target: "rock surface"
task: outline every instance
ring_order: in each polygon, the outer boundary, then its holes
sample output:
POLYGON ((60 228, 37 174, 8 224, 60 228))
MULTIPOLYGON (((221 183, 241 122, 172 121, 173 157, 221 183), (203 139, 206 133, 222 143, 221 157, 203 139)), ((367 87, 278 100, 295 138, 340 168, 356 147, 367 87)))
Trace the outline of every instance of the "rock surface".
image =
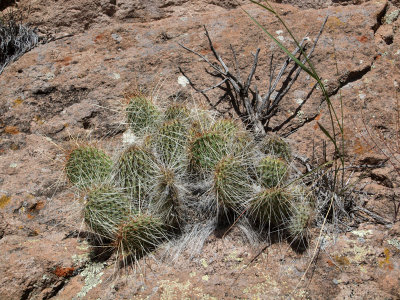
MULTIPOLYGON (((276 1, 284 4, 274 4, 297 37, 306 36, 315 37, 325 16, 330 16, 313 57, 313 62, 327 85, 338 112, 342 101, 345 130, 346 159, 357 167, 353 176, 365 190, 358 204, 363 210, 364 223, 347 233, 318 240, 319 233, 316 227, 313 241, 305 255, 296 254, 284 243, 275 243, 254 260, 261 248, 249 248, 234 231, 224 239, 210 238, 201 255, 191 259, 184 253, 173 264, 150 259, 141 263, 136 275, 129 272, 114 279, 114 260, 89 259, 90 250, 84 238, 78 234, 81 227, 80 200, 75 198, 63 174, 65 154, 75 140, 99 140, 103 148, 110 150, 121 144, 124 94, 139 89, 151 92, 161 105, 173 100, 201 103, 205 100, 180 79, 182 69, 187 77, 200 86, 207 87, 217 83, 204 72, 205 65, 197 57, 181 48, 178 42, 211 58, 203 26, 207 27, 219 53, 232 65, 230 43, 238 54, 240 70, 245 74, 249 71, 254 51, 261 47, 261 57, 256 80, 259 87, 265 87, 268 79, 264 76, 272 53, 277 61, 285 57, 239 8, 238 3, 259 20, 287 46, 292 47, 288 34, 282 31, 277 21, 260 8, 245 1, 199 1, 179 0, 147 1, 109 0, 92 1, 20 0, 17 9, 25 11, 31 6, 25 20, 37 28, 46 42, 40 45, 6 68, 0 79, 0 249, 0 299, 130 299, 134 297, 156 299, 207 298, 257 298, 268 299, 282 297, 329 299, 398 299, 400 295, 400 264, 399 213, 394 226, 395 207, 399 202, 399 139, 395 129, 398 122, 400 70, 399 1, 276 1), (315 265, 311 264, 318 241, 322 248, 315 265), (381 224, 367 211, 379 215, 381 224)), ((299 154, 309 155, 314 140, 317 154, 322 152, 320 145, 324 137, 316 123, 316 119, 329 128, 329 114, 320 94, 316 92, 303 108, 296 121, 311 120, 289 137, 299 154)), ((303 74, 285 99, 278 117, 282 119, 310 89, 313 80, 303 74)), ((212 100, 217 95, 217 91, 209 93, 212 100)), ((291 125, 282 130, 291 131, 291 125)))

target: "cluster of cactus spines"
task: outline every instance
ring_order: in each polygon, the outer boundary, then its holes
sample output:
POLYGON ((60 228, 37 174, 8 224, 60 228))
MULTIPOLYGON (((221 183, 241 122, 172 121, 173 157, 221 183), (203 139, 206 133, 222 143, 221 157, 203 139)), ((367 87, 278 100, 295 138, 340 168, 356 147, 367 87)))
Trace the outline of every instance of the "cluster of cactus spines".
POLYGON ((293 241, 298 242, 306 242, 308 238, 309 234, 310 221, 311 221, 313 209, 309 202, 306 202, 296 204, 294 207, 288 222, 287 229, 288 232, 293 241))
POLYGON ((260 162, 257 167, 257 170, 261 185, 266 188, 273 188, 282 184, 288 176, 288 165, 282 160, 278 158, 271 156, 265 156, 260 162))
POLYGON ((260 150, 265 154, 276 156, 289 162, 290 161, 292 156, 291 151, 291 149, 288 143, 281 137, 277 135, 267 135, 259 144, 260 150))
POLYGON ((112 160, 106 153, 101 150, 91 146, 79 146, 69 153, 66 163, 65 170, 67 177, 72 184, 79 188, 87 188, 94 184, 103 182, 109 177, 112 166, 112 160))
POLYGON ((211 128, 212 131, 218 132, 228 138, 234 138, 236 134, 238 131, 238 126, 233 120, 229 119, 222 119, 216 121, 211 128))
POLYGON ((191 138, 204 134, 206 132, 211 131, 211 128, 215 121, 215 119, 213 115, 208 111, 199 109, 192 110, 192 114, 189 119, 191 121, 190 124, 188 135, 191 138))
POLYGON ((85 196, 85 201, 83 210, 84 220, 88 227, 95 233, 101 237, 112 239, 116 232, 120 223, 124 221, 129 217, 129 213, 131 209, 131 204, 128 198, 114 187, 103 185, 105 186, 95 187, 85 196))
POLYGON ((211 131, 207 131, 197 136, 190 141, 189 152, 190 162, 193 169, 201 173, 205 173, 211 171, 215 166, 228 152, 228 148, 226 144, 226 140, 224 136, 218 132, 211 131))
POLYGON ((291 203, 292 198, 291 194, 287 191, 283 189, 279 188, 273 188, 271 189, 265 189, 254 196, 249 202, 249 215, 254 222, 258 224, 263 226, 267 225, 269 227, 282 227, 286 222, 292 210, 291 203))
POLYGON ((189 118, 190 116, 190 111, 185 105, 177 103, 171 105, 165 110, 164 115, 164 119, 167 120, 185 120, 189 118))
POLYGON ((153 155, 145 147, 138 145, 132 145, 118 157, 114 170, 115 174, 115 180, 117 185, 124 189, 126 193, 130 195, 135 201, 142 202, 146 197, 146 195, 151 184, 151 180, 156 171, 154 159, 153 155))
POLYGON ((294 204, 292 207, 292 212, 288 222, 287 230, 291 238, 296 242, 301 242, 307 241, 309 234, 309 229, 313 214, 315 201, 311 191, 307 189, 303 186, 298 185, 291 188, 291 193, 294 198, 294 204))
POLYGON ((139 136, 155 126, 160 118, 160 111, 147 96, 136 96, 131 98, 129 103, 126 109, 127 121, 131 129, 135 134, 139 136))
POLYGON ((154 180, 155 184, 152 188, 151 196, 150 199, 151 211, 157 216, 166 224, 172 228, 179 229, 181 222, 180 212, 181 200, 183 190, 180 186, 175 170, 168 167, 161 167, 159 171, 154 180))
POLYGON ((162 111, 144 96, 134 96, 127 107, 127 121, 136 138, 112 160, 103 152, 93 147, 81 147, 71 152, 65 169, 70 182, 79 187, 84 186, 88 188, 83 209, 84 220, 90 230, 109 241, 123 256, 130 255, 138 257, 148 252, 167 238, 188 233, 200 232, 192 228, 208 228, 205 232, 209 233, 211 227, 221 225, 221 215, 229 216, 222 221, 232 223, 236 217, 243 218, 258 229, 267 227, 286 231, 293 240, 307 236, 313 208, 304 188, 300 187, 293 188, 288 182, 290 171, 290 148, 284 140, 274 136, 258 141, 234 121, 229 119, 219 120, 211 113, 203 110, 190 110, 181 104, 175 104, 162 111))
POLYGON ((186 162, 186 147, 188 138, 187 135, 187 128, 185 124, 181 121, 176 119, 171 120, 166 122, 161 126, 157 135, 155 143, 156 147, 156 152, 159 153, 160 159, 164 164, 169 165, 174 165, 186 162))
POLYGON ((247 198, 252 192, 251 179, 250 179, 247 171, 247 167, 243 160, 239 157, 231 156, 225 156, 219 161, 215 167, 213 183, 213 189, 216 196, 217 204, 219 209, 240 212, 240 208, 243 207, 243 200, 247 198))
POLYGON ((145 213, 132 213, 128 219, 121 223, 120 223, 118 231, 113 242, 116 249, 118 249, 119 254, 123 257, 133 256, 135 258, 139 258, 155 248, 167 238, 167 231, 165 226, 162 221, 158 218, 145 213))

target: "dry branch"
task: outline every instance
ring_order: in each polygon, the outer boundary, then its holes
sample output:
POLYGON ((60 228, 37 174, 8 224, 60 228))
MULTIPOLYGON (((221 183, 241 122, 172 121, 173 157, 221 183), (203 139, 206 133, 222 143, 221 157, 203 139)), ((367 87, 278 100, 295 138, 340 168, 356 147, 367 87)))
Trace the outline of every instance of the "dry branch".
MULTIPOLYGON (((204 25, 205 35, 208 40, 209 47, 215 60, 213 62, 205 56, 179 43, 181 47, 201 58, 211 69, 211 71, 205 70, 211 76, 219 79, 219 83, 203 89, 198 88, 185 74, 183 70, 179 68, 182 74, 188 79, 190 84, 195 90, 203 95, 212 107, 221 113, 227 112, 219 110, 219 105, 224 102, 228 102, 235 112, 246 126, 249 129, 257 136, 263 136, 270 132, 277 132, 290 123, 311 96, 317 85, 314 85, 302 103, 298 105, 294 112, 281 123, 273 127, 270 126, 270 121, 277 116, 282 99, 285 97, 297 79, 302 69, 295 63, 290 58, 286 58, 276 76, 274 75, 275 71, 274 58, 272 54, 270 61, 269 77, 266 95, 261 95, 256 84, 253 83, 259 60, 260 49, 258 48, 253 55, 253 62, 247 78, 243 81, 239 69, 239 64, 236 53, 231 44, 230 49, 233 55, 234 70, 232 73, 228 66, 215 48, 206 27, 204 25), (206 93, 214 89, 219 89, 223 91, 223 95, 215 102, 211 101, 206 93), (282 85, 277 89, 280 83, 282 85)), ((291 53, 304 63, 312 56, 327 20, 325 20, 310 50, 307 55, 307 59, 302 55, 305 51, 309 38, 305 37, 302 39, 299 46, 291 53)), ((289 134, 313 119, 313 118, 291 127, 289 134)))

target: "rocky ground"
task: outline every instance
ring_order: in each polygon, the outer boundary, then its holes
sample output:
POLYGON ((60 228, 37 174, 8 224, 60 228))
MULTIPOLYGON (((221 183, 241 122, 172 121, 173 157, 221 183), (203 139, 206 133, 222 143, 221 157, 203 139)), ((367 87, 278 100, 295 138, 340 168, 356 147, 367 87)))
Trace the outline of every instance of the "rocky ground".
MULTIPOLYGON (((137 88, 151 92, 161 105, 176 100, 200 104, 204 99, 182 80, 180 69, 198 85, 206 87, 216 83, 204 70, 205 66, 197 57, 180 47, 180 43, 211 57, 203 27, 207 27, 219 53, 231 63, 230 43, 238 54, 239 68, 243 73, 249 72, 253 54, 259 46, 261 59, 256 79, 259 87, 266 86, 269 59, 273 53, 277 62, 284 56, 243 12, 241 6, 258 19, 287 46, 291 47, 289 36, 269 14, 246 1, 184 0, 160 1, 99 0, 95 1, 20 0, 13 8, 24 13, 24 21, 38 28, 42 43, 7 67, 0 78, 0 299, 212 299, 248 298, 253 299, 292 298, 329 299, 400 299, 400 217, 394 208, 400 203, 399 148, 398 126, 400 67, 400 1, 318 1, 278 1, 274 4, 297 36, 314 38, 327 14, 329 18, 314 54, 313 61, 328 87, 337 111, 342 99, 345 129, 346 160, 357 190, 363 191, 356 200, 358 208, 347 232, 320 236, 318 227, 313 228, 313 239, 308 250, 302 254, 295 253, 286 242, 265 245, 249 246, 235 230, 222 239, 214 235, 208 239, 202 253, 194 257, 185 252, 173 262, 161 260, 157 253, 135 265, 136 271, 115 272, 115 259, 92 259, 82 223, 79 199, 75 198, 63 173, 66 151, 74 140, 95 140, 110 151, 122 143, 122 110, 125 94, 137 88)), ((316 156, 320 154, 323 136, 315 121, 329 126, 329 114, 317 90, 294 121, 307 123, 288 137, 297 154, 309 157, 314 143, 316 156)), ((305 96, 314 82, 303 73, 283 103, 277 119, 284 118, 296 103, 305 96)), ((281 132, 290 132, 292 124, 281 132)))

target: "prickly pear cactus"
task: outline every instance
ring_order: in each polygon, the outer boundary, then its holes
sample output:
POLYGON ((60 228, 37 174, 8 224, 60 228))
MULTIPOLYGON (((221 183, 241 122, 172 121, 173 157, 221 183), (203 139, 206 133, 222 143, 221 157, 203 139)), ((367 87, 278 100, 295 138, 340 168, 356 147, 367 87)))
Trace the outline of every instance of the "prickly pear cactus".
POLYGON ((164 164, 169 165, 185 164, 187 156, 186 154, 186 150, 188 138, 187 133, 187 128, 184 123, 178 120, 172 120, 164 123, 159 130, 156 137, 156 150, 159 155, 160 159, 164 164))
POLYGON ((246 166, 244 162, 240 158, 231 156, 226 156, 217 163, 214 173, 214 187, 213 187, 219 207, 225 209, 230 209, 238 211, 245 201, 247 199, 252 196, 252 191, 251 180, 248 174, 246 166))
POLYGON ((115 238, 114 242, 120 254, 125 257, 131 255, 136 258, 139 258, 157 247, 166 237, 165 225, 157 218, 147 214, 137 213, 131 215, 126 221, 121 224, 115 238))
POLYGON ((155 167, 154 157, 146 148, 136 145, 132 145, 119 156, 114 169, 115 177, 115 183, 123 189, 131 197, 134 202, 143 202, 147 197, 148 190, 151 185, 152 176, 155 174, 155 167))
POLYGON ((119 224, 128 218, 131 207, 130 201, 120 192, 114 188, 109 186, 102 186, 89 191, 85 197, 85 201, 83 210, 84 220, 88 227, 95 233, 101 237, 112 238, 118 228, 119 224))
POLYGON ((288 167, 286 163, 280 159, 272 156, 267 156, 261 160, 257 168, 257 170, 261 185, 267 188, 273 188, 283 184, 285 180, 288 176, 288 167))
POLYGON ((80 188, 87 188, 96 183, 100 183, 108 178, 111 172, 112 162, 109 156, 101 150, 90 146, 82 146, 75 149, 68 155, 65 170, 67 177, 71 183, 80 188))
POLYGON ((133 132, 137 135, 141 135, 147 132, 152 129, 157 123, 160 117, 160 113, 157 107, 153 104, 151 100, 143 96, 137 96, 131 98, 126 110, 127 121, 129 125, 133 132))
POLYGON ((283 225, 286 221, 291 211, 291 196, 288 191, 277 188, 267 189, 257 194, 254 198, 250 200, 250 207, 249 214, 252 219, 263 226, 274 227, 279 227, 283 225))
POLYGON ((268 135, 261 141, 259 145, 260 149, 264 154, 271 155, 278 157, 286 161, 290 161, 292 156, 291 151, 291 149, 288 143, 282 138, 277 135, 268 135))

